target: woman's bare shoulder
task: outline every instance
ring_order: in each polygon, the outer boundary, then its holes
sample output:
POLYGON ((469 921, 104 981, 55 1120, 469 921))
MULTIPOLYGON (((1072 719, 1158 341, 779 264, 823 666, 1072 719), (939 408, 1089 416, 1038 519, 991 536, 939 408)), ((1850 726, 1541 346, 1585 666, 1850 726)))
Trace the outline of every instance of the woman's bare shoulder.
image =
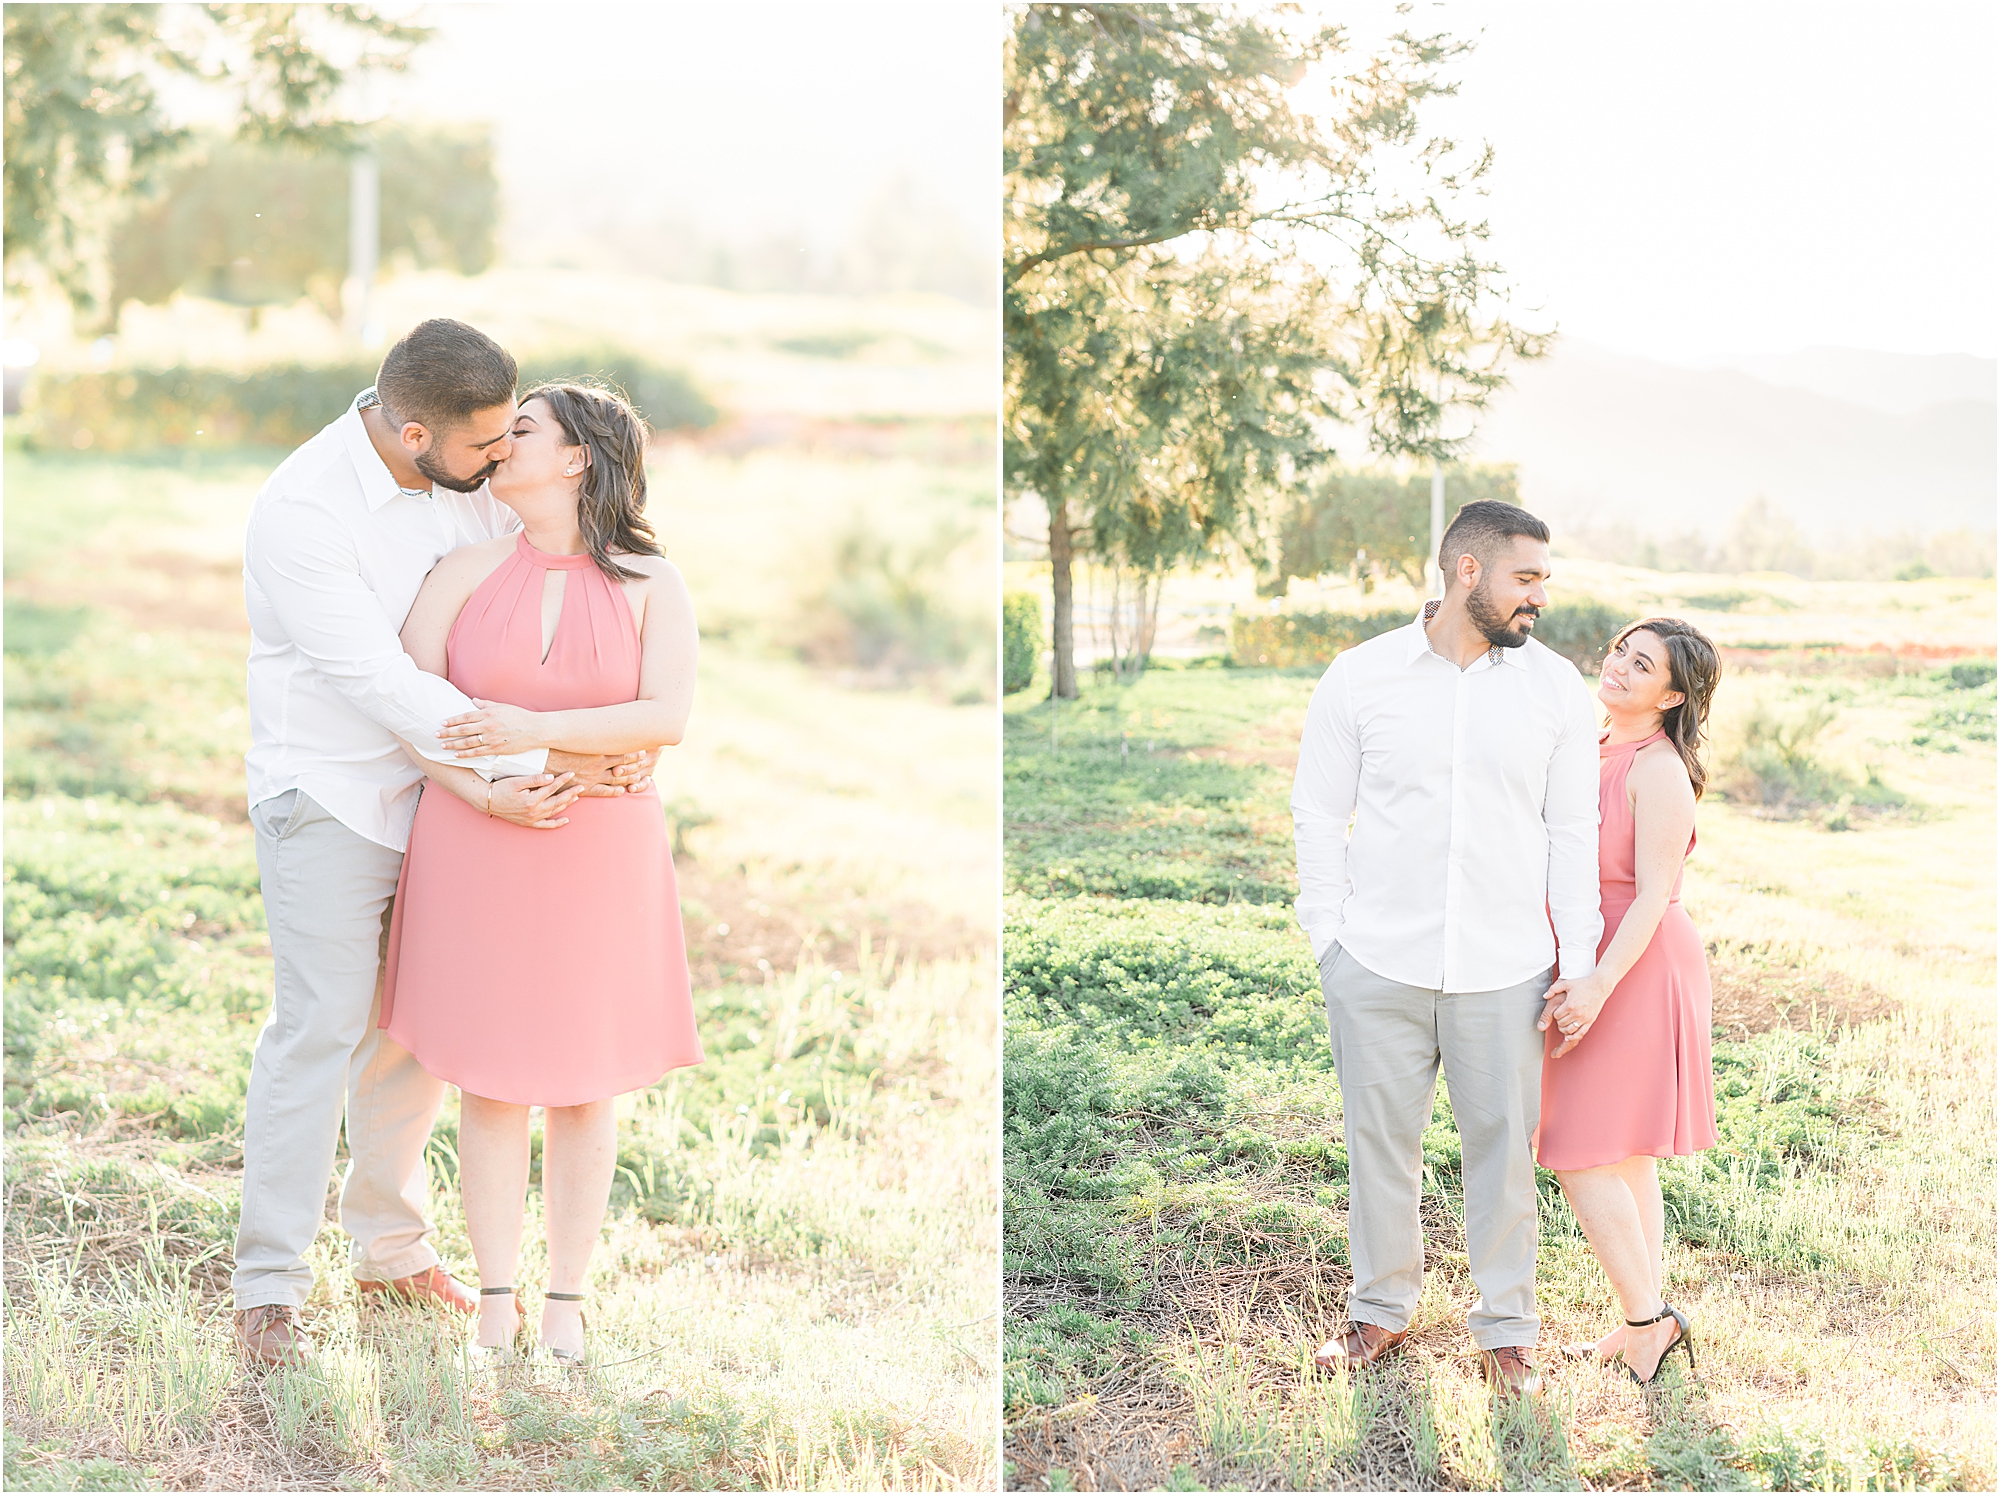
POLYGON ((1664 738, 1640 749, 1635 755, 1628 779, 1636 791, 1658 792, 1678 797, 1684 793, 1692 803, 1692 781, 1685 763, 1672 743, 1664 738))
POLYGON ((677 567, 663 556, 640 553, 618 553, 612 558, 626 569, 641 573, 641 579, 626 584, 652 590, 664 585, 672 587, 684 587, 683 579, 677 567))
POLYGON ((496 538, 469 543, 447 553, 438 563, 440 567, 451 566, 457 569, 487 569, 514 552, 518 545, 518 535, 510 533, 496 538))
POLYGON ((517 544, 515 535, 509 535, 471 543, 450 551, 438 561, 426 578, 426 587, 473 590, 515 550, 517 544))

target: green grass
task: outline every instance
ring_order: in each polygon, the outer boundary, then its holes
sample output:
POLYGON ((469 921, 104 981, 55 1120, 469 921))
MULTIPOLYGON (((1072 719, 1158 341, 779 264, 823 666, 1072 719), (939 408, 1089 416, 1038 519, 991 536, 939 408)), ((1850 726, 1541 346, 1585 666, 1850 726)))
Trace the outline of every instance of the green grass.
MULTIPOLYGON (((322 1349, 312 1367, 246 1375, 232 1350, 229 1288, 250 1051, 269 1004, 270 956, 241 789, 243 624, 233 548, 264 463, 256 453, 193 463, 9 456, 7 643, 5 1333, 5 1488, 989 1488, 995 1479, 993 930, 992 831, 990 707, 946 704, 929 691, 851 691, 747 640, 710 642, 692 739, 661 772, 688 842, 680 868, 707 1063, 623 1100, 611 1215, 593 1267, 591 1321, 599 1369, 580 1384, 527 1374, 500 1386, 468 1375, 462 1323, 359 1307, 337 1228, 321 1232, 305 1322, 322 1349), (963 869, 939 877, 940 849, 963 869)), ((428 1154, 441 1254, 462 1276, 474 1276, 457 1190, 455 1098, 446 1100, 428 1154)), ((676 539, 698 599, 730 567, 719 529, 676 539)), ((709 500, 754 514, 767 478, 727 466, 704 473, 709 500)), ((542 1283, 537 1167, 521 1282, 542 1283)), ((941 502, 971 502, 963 472, 934 474, 941 502)), ((824 477, 839 486, 863 481, 849 460, 824 477)))
MULTIPOLYGON (((1670 1222, 1669 1295, 1696 1310, 1702 1370, 1643 1397, 1595 1371, 1558 1366, 1539 1408, 1493 1408, 1479 1386, 1462 1319, 1473 1289, 1465 1265, 1458 1137, 1442 1085, 1424 1141, 1422 1210, 1430 1269, 1405 1363, 1353 1381, 1312 1372, 1309 1356, 1339 1315, 1346 1288, 1347 1165, 1316 970, 1288 905, 1295 893, 1287 803, 1297 736, 1316 671, 1154 670, 1129 687, 1095 679, 1052 720, 1042 685, 1007 700, 1004 1152, 1008 1481, 1019 1488, 1980 1488, 1991 1472, 1992 1280, 1991 749, 1965 736, 1968 775, 1943 773, 1926 723, 1986 688, 1938 673, 1897 678, 1729 681, 1718 705, 1718 731, 1736 741, 1759 710, 1819 710, 1806 761, 1838 783, 1880 782, 1901 808, 1887 817, 1770 817, 1763 804, 1709 800, 1686 898, 1709 943, 1718 992, 1715 1052, 1720 1146, 1662 1166, 1670 1222), (1902 1326, 1895 1351, 1881 1352, 1882 1314, 1902 1326)), ((1601 1333, 1613 1316, 1609 1291, 1550 1174, 1540 1175, 1544 1346, 1601 1333)))

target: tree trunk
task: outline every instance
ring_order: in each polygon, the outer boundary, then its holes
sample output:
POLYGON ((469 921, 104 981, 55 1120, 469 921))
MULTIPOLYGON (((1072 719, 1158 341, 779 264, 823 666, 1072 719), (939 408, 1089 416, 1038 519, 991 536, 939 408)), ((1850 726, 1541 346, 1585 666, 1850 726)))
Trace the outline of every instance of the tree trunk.
POLYGON ((1141 671, 1149 663, 1157 632, 1157 622, 1166 573, 1164 568, 1152 575, 1150 593, 1142 582, 1140 594, 1143 609, 1139 666, 1141 671))
POLYGON ((1066 501, 1051 497, 1048 501, 1049 517, 1049 546, 1053 586, 1052 657, 1054 681, 1051 695, 1060 699, 1077 699, 1078 693, 1075 670, 1073 637, 1072 532, 1068 523, 1066 501))
MULTIPOLYGON (((1123 568, 1114 560, 1110 568, 1111 578, 1110 604, 1107 611, 1109 643, 1108 655, 1113 677, 1122 681, 1124 677, 1124 665, 1129 639, 1121 638, 1121 609, 1123 602, 1123 568)), ((1095 599, 1093 587, 1093 604, 1095 599)))
POLYGON ((1129 647, 1117 660, 1118 678, 1127 683, 1136 682, 1148 666, 1157 631, 1157 618, 1166 572, 1162 569, 1151 573, 1136 570, 1131 601, 1132 614, 1130 622, 1129 647))

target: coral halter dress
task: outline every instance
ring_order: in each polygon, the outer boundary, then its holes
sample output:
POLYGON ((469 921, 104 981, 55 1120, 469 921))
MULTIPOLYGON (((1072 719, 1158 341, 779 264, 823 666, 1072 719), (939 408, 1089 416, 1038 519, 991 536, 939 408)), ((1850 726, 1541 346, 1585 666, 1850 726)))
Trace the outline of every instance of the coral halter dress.
MULTIPOLYGON (((1711 1062, 1711 988, 1702 939, 1680 902, 1682 873, 1677 872, 1667 908, 1646 950, 1609 995, 1597 1019, 1579 1044, 1560 1059, 1551 1057, 1564 1038, 1552 1023, 1546 1037, 1537 1159, 1547 1169, 1576 1170, 1612 1164, 1636 1155, 1673 1156, 1709 1148, 1718 1142, 1711 1062)), ((1625 786, 1637 750, 1664 737, 1660 731, 1642 741, 1614 744, 1600 739, 1600 896, 1603 925, 1601 958, 1636 898, 1635 825, 1625 786)))
MULTIPOLYGON (((489 1100, 566 1107, 649 1086, 670 1069, 702 1062, 668 837, 658 792, 576 800, 556 831, 529 829, 487 816, 447 791, 427 785, 415 818, 391 918, 379 1024, 433 1075, 489 1100)), ((520 537, 515 550, 469 598, 448 635, 448 678, 466 694, 542 712, 632 702, 640 689, 640 643, 630 603, 590 557, 541 553, 520 537), (551 569, 566 572, 559 622, 545 659, 541 650, 544 577, 551 569)))

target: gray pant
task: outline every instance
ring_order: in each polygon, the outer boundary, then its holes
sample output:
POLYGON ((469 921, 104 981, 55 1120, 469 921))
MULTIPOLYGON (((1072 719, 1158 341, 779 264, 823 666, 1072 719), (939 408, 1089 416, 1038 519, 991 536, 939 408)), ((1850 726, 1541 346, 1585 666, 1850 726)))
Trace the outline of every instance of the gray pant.
POLYGON ((1474 1342, 1480 1349, 1534 1345, 1540 1328, 1535 1299, 1535 1263, 1538 1238, 1535 1172, 1529 1140, 1539 1121, 1543 1037, 1534 1027, 1551 977, 1548 973, 1516 986, 1490 992, 1450 993, 1407 986, 1376 975, 1336 945, 1320 964, 1349 1161, 1350 1318, 1398 1331, 1407 1328, 1421 1294, 1424 1258, 1420 1218, 1422 1135, 1430 1119, 1440 1060, 1462 1145, 1466 1241, 1471 1275, 1481 1294, 1467 1318, 1474 1342))
POLYGON ((389 1280, 434 1266, 424 1152, 444 1087, 376 1027, 387 925, 402 855, 357 835, 298 789, 252 807, 259 868, 276 970, 273 1010, 255 1049, 246 1105, 243 1189, 233 1286, 236 1307, 304 1303, 315 1281, 305 1255, 320 1227, 345 1104, 350 1161, 340 1196, 340 1223, 352 1238, 351 1266, 357 1278, 389 1280))

